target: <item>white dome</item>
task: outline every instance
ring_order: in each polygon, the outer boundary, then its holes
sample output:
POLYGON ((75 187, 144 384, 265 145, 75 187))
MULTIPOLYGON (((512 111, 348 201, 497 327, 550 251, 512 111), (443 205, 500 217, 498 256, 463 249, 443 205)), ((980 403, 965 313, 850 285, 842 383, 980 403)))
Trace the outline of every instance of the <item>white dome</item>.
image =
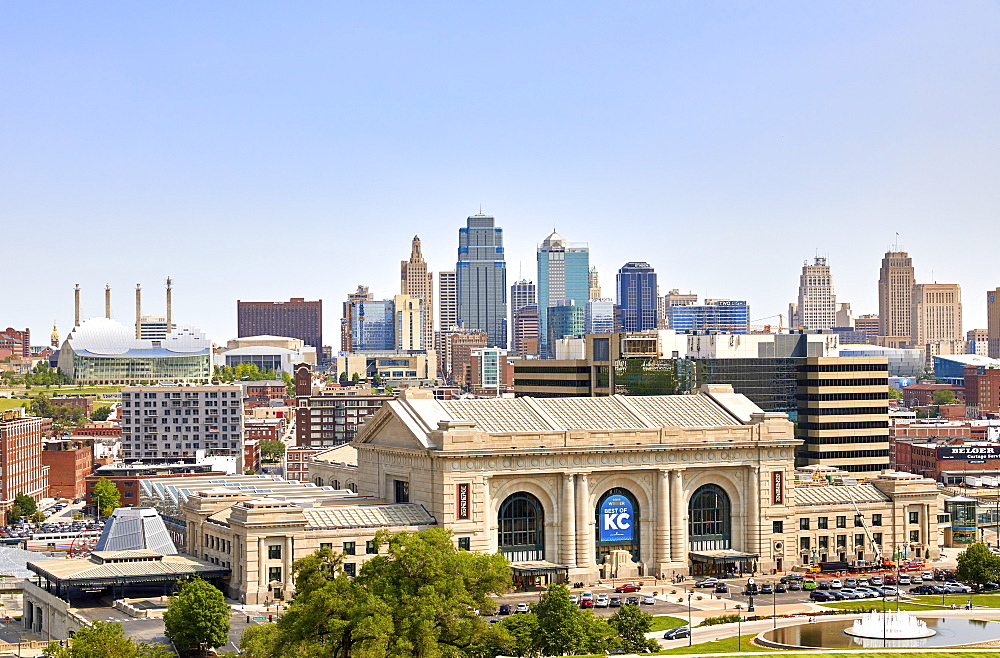
POLYGON ((134 331, 114 320, 102 317, 86 319, 67 336, 71 346, 75 350, 86 350, 95 354, 116 355, 125 353, 134 346, 136 341, 134 331))

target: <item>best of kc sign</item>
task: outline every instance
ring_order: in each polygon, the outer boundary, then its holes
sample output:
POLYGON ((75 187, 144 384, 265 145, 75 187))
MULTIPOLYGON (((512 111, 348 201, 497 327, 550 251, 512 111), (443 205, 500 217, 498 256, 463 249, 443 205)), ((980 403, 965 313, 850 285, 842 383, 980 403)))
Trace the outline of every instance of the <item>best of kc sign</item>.
POLYGON ((600 519, 599 540, 603 542, 608 541, 632 541, 634 536, 634 513, 631 501, 626 497, 620 494, 612 494, 604 498, 600 505, 600 519))

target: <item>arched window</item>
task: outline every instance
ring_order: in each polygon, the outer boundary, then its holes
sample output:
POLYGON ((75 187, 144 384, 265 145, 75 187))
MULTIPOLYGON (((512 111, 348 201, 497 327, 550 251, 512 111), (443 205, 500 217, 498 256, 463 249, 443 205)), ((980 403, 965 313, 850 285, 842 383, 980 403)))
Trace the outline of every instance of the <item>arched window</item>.
POLYGON ((633 561, 638 562, 640 557, 640 509, 636 498, 629 490, 615 487, 598 497, 595 512, 596 516, 595 533, 595 557, 598 565, 603 564, 606 556, 613 550, 626 550, 631 553, 633 561))
POLYGON ((498 517, 499 532, 498 543, 500 552, 512 562, 521 562, 535 560, 544 560, 544 510, 539 500, 528 492, 518 492, 506 498, 500 506, 498 517))
POLYGON ((350 481, 345 484, 345 488, 350 491, 354 493, 357 493, 357 487, 355 483, 350 481))
POLYGON ((314 483, 318 486, 323 486, 321 477, 316 477, 314 481, 314 483))
POLYGON ((330 484, 331 487, 335 489, 340 489, 340 481, 337 479, 331 479, 330 484))
POLYGON ((689 545, 691 550, 714 550, 731 548, 731 507, 729 497, 722 488, 714 484, 699 486, 689 502, 689 545))

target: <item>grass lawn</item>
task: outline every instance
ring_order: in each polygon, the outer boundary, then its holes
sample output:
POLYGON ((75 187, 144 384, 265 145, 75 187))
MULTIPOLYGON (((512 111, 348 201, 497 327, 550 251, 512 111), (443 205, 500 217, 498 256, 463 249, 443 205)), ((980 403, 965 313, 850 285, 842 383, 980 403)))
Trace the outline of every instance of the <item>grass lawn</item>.
POLYGON ((21 407, 23 403, 31 401, 20 399, 16 399, 0 398, 0 411, 21 407))
POLYGON ((34 397, 40 394, 44 394, 49 397, 62 396, 93 396, 98 397, 106 393, 119 393, 122 387, 82 387, 73 385, 55 386, 48 387, 42 386, 33 386, 29 389, 15 389, 15 394, 30 397, 34 397))
MULTIPOLYGON (((972 599, 973 605, 977 606, 993 608, 1000 608, 1000 595, 973 595, 972 599)), ((944 596, 944 605, 950 608, 952 604, 963 607, 969 602, 969 595, 964 595, 944 596)), ((924 596, 914 596, 913 599, 926 603, 940 606, 943 598, 939 595, 926 595, 924 596)))
POLYGON ((676 617, 663 615, 664 616, 654 616, 652 625, 649 631, 665 631, 674 628, 687 625, 687 621, 688 620, 676 617))
MULTIPOLYGON (((870 599, 868 600, 862 600, 830 602, 819 604, 823 607, 842 609, 873 608, 878 610, 882 610, 882 600, 870 599)), ((928 601, 928 605, 915 605, 911 603, 901 602, 897 604, 895 600, 886 601, 886 610, 920 611, 934 609, 945 609, 951 606, 941 607, 939 597, 937 601, 928 601)))
POLYGON ((686 646, 663 650, 652 655, 689 654, 714 653, 724 653, 742 651, 762 652, 767 651, 778 651, 750 644, 756 634, 750 634, 739 637, 731 637, 709 642, 697 643, 690 647, 686 646))

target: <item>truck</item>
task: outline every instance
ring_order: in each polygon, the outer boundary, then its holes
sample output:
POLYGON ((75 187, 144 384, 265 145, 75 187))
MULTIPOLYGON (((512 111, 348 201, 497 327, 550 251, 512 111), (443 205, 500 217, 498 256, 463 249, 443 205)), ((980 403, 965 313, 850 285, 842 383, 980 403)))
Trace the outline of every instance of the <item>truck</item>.
POLYGON ((983 486, 982 478, 974 476, 964 476, 964 482, 965 486, 970 487, 979 487, 983 486))

